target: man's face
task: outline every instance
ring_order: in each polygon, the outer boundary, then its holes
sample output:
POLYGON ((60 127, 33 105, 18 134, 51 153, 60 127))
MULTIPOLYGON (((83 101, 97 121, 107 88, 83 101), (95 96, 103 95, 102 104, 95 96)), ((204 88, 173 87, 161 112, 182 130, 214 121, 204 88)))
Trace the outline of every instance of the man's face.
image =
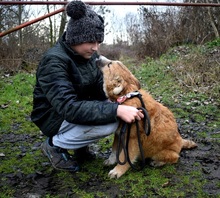
POLYGON ((72 46, 71 47, 73 50, 86 59, 90 59, 91 57, 99 48, 100 43, 98 42, 86 42, 88 43, 84 43, 72 46))

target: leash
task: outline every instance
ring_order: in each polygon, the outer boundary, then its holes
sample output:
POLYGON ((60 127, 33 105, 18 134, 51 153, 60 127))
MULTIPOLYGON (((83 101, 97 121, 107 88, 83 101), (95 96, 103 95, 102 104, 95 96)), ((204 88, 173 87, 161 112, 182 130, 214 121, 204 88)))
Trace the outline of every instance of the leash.
MULTIPOLYGON (((119 134, 119 139, 117 147, 116 155, 117 163, 121 165, 124 165, 127 161, 131 167, 136 170, 142 170, 145 166, 145 160, 143 148, 141 142, 140 132, 138 120, 135 120, 137 137, 138 137, 138 142, 141 158, 141 163, 142 161, 140 168, 136 168, 132 162, 131 162, 128 150, 128 147, 130 138, 131 124, 124 122, 123 123, 122 127, 119 134), (124 161, 120 161, 119 156, 121 150, 123 150, 125 158, 124 157, 124 161), (127 137, 125 140, 125 136, 127 130, 127 137)), ((142 107, 136 109, 142 110, 142 111, 144 115, 144 129, 147 136, 150 135, 151 127, 150 122, 150 118, 146 109, 143 101, 142 96, 138 91, 136 91, 128 94, 119 98, 120 102, 120 103, 124 102, 127 98, 138 97, 141 102, 142 106, 142 107), (122 98, 123 100, 123 101, 121 100, 122 98)))

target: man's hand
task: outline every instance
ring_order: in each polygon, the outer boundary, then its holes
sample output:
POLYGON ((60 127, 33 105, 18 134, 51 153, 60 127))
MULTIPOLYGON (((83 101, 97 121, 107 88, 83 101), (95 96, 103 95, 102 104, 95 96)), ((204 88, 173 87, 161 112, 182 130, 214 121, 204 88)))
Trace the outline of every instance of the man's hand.
POLYGON ((131 106, 123 105, 118 105, 117 114, 118 117, 124 121, 128 123, 136 122, 134 121, 136 120, 140 120, 145 117, 144 116, 144 115, 141 110, 139 110, 136 108, 131 106))

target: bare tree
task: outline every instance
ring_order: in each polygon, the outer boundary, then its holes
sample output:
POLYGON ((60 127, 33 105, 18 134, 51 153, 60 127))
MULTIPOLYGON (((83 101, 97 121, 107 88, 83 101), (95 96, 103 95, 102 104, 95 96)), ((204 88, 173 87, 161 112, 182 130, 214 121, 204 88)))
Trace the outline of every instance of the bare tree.
POLYGON ((128 43, 133 45, 138 44, 141 39, 141 30, 142 32, 141 28, 140 21, 138 21, 138 19, 137 15, 135 15, 130 13, 128 14, 127 14, 125 18, 126 18, 125 20, 126 28, 126 32, 128 36, 128 43))
MULTIPOLYGON (((219 37, 220 33, 220 12, 219 7, 200 7, 186 6, 178 8, 176 7, 168 7, 161 10, 157 9, 157 7, 151 7, 141 6, 139 9, 139 18, 128 16, 126 20, 127 32, 129 36, 129 40, 132 44, 132 48, 136 51, 138 56, 142 57, 149 56, 154 57, 158 57, 168 49, 173 46, 183 44, 201 44, 219 37)), ((209 1, 207 0, 185 0, 184 2, 204 3, 209 1)), ((219 0, 214 0, 213 4, 214 3, 219 3, 219 0)))
MULTIPOLYGON (((217 22, 219 22, 218 19, 220 19, 219 13, 220 9, 212 8, 212 9, 209 7, 207 7, 208 11, 208 14, 211 25, 215 34, 215 37, 218 38, 220 37, 220 29, 218 29, 219 25, 217 22)), ((218 0, 215 2, 220 4, 220 1, 218 0)), ((208 2, 210 1, 206 0, 207 3, 210 3, 208 2)))
MULTIPOLYGON (((60 25, 59 32, 59 37, 61 37, 65 29, 67 17, 66 14, 66 12, 62 12, 61 17, 60 25)), ((68 1, 66 0, 65 0, 63 1, 68 1)))

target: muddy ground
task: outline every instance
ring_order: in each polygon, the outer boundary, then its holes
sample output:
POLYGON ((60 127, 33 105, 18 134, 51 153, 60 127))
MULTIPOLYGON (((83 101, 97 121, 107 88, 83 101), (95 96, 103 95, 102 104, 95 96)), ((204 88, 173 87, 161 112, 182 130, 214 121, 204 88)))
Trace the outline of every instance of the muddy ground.
MULTIPOLYGON (((204 179, 209 180, 202 189, 211 197, 220 197, 220 188, 219 184, 220 178, 220 145, 218 139, 211 138, 211 135, 218 134, 220 130, 218 128, 214 131, 206 131, 210 134, 210 138, 201 138, 197 139, 197 132, 205 128, 206 128, 206 123, 195 123, 191 122, 187 123, 180 123, 183 121, 177 120, 180 125, 180 130, 185 132, 182 136, 196 140, 198 144, 198 148, 191 150, 183 150, 181 153, 181 157, 176 167, 176 169, 179 175, 184 174, 193 169, 197 170, 201 170, 204 179)), ((49 173, 45 171, 37 171, 31 174, 25 175, 21 173, 12 173, 8 174, 0 173, 1 177, 8 178, 0 186, 1 187, 6 184, 15 189, 14 197, 22 197, 31 198, 48 197, 45 195, 58 195, 58 197, 75 197, 72 189, 62 188, 62 187, 56 177, 57 171, 53 169, 49 173)), ((121 196, 120 188, 115 185, 108 185, 103 188, 104 178, 94 177, 83 183, 81 187, 87 189, 88 193, 94 192, 94 198, 96 191, 105 192, 107 197, 117 197, 121 196)), ((0 142, 10 142, 8 143, 20 142, 21 148, 23 143, 29 141, 33 151, 40 149, 41 139, 43 139, 42 134, 38 137, 29 135, 20 135, 8 134, 1 137, 0 142)), ((177 182, 182 182, 178 179, 168 174, 167 177, 170 178, 169 183, 165 184, 171 186, 177 182)), ((97 152, 98 158, 107 158, 109 154, 109 150, 105 153, 101 152, 97 152)), ((47 168, 51 165, 46 161, 40 164, 46 168, 47 168)), ((190 193, 187 197, 197 197, 195 191, 195 194, 190 193)), ((24 147, 23 153, 19 154, 21 159, 26 151, 24 147)), ((161 197, 157 193, 155 189, 155 197, 161 197)), ((90 174, 88 170, 84 169, 83 171, 87 172, 90 174)), ((77 175, 73 175, 77 180, 77 175)), ((98 151, 97 147, 92 146, 98 151)), ((106 169, 106 174, 108 173, 108 169, 106 169)), ((0 158, 2 161, 3 157, 0 158)))

